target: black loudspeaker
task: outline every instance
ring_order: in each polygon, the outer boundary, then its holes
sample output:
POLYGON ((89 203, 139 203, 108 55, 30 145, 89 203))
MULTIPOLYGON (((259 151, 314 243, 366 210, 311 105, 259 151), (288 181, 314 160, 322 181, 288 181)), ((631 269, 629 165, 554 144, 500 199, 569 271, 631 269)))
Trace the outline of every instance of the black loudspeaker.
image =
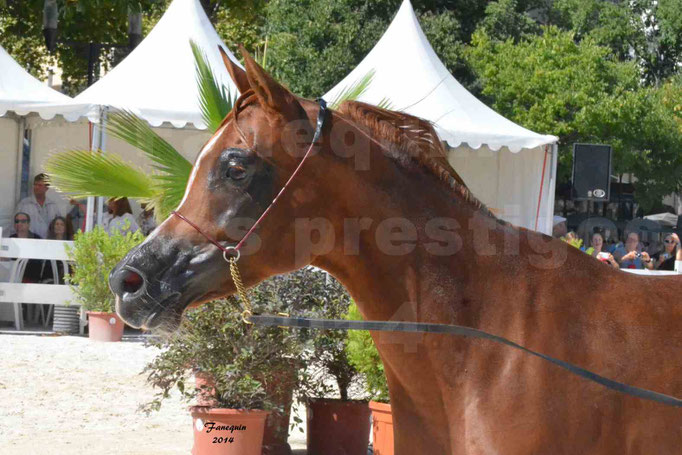
POLYGON ((572 176, 573 186, 572 195, 574 200, 609 201, 610 195, 610 183, 611 167, 612 149, 610 145, 587 144, 583 144, 575 143, 573 150, 573 165, 572 176))

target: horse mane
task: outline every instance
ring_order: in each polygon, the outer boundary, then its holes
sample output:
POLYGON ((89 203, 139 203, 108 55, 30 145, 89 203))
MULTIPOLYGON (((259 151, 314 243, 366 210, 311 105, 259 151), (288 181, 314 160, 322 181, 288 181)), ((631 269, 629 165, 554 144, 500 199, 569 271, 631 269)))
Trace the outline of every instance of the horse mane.
POLYGON ((407 167, 412 163, 416 163, 428 171, 453 192, 457 197, 476 209, 492 217, 496 218, 488 208, 472 194, 463 180, 447 161, 447 153, 433 126, 429 121, 407 114, 380 108, 366 103, 355 101, 344 101, 336 111, 346 117, 379 142, 401 166, 407 167))

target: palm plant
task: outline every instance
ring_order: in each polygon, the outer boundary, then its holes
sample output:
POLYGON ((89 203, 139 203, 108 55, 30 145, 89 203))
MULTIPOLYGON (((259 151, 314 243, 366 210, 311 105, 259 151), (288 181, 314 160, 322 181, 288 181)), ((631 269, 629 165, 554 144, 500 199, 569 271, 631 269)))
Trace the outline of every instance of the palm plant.
MULTIPOLYGON (((329 102, 329 108, 336 109, 345 101, 355 100, 365 93, 373 81, 375 74, 375 70, 371 69, 369 72, 352 84, 343 88, 336 96, 336 97, 329 102)), ((385 109, 391 109, 391 104, 389 98, 383 98, 376 106, 385 109)))

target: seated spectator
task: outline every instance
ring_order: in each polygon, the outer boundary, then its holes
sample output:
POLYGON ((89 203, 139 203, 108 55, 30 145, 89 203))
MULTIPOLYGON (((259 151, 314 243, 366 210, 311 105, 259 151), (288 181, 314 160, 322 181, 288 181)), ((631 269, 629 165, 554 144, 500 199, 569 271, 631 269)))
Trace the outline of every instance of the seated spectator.
POLYGON ((51 199, 47 193, 49 189, 49 183, 46 174, 41 173, 34 177, 33 190, 33 194, 21 200, 17 205, 15 212, 22 212, 29 215, 33 232, 41 238, 46 238, 49 224, 56 216, 61 215, 60 211, 56 202, 51 199))
POLYGON ((17 212, 14 217, 14 231, 16 232, 9 237, 14 238, 25 238, 38 239, 43 238, 31 231, 31 219, 30 215, 24 212, 17 212))
MULTIPOLYGON (((15 233, 10 236, 10 238, 40 239, 41 237, 31 231, 31 218, 27 213, 19 212, 14 215, 14 227, 15 233)), ((27 283, 35 283, 39 281, 40 277, 42 262, 41 260, 30 259, 28 262, 23 275, 22 282, 27 283)))
POLYGON ((664 241, 664 247, 662 251, 652 256, 657 270, 663 270, 674 271, 674 264, 678 249, 680 248, 680 240, 676 233, 670 233, 665 236, 664 241))
POLYGON ((617 249, 614 255, 619 262, 620 268, 639 269, 654 269, 654 264, 648 253, 641 250, 639 233, 635 232, 631 232, 627 234, 624 248, 617 249))
MULTIPOLYGON (((48 230, 48 239, 57 240, 73 240, 73 226, 64 217, 58 216, 50 224, 48 230)), ((41 267, 40 282, 47 283, 53 283, 54 279, 52 267, 52 261, 44 260, 41 267)), ((57 269, 58 279, 58 283, 63 284, 64 282, 64 269, 62 261, 55 261, 57 269)))
POLYGON ((139 230, 139 227, 135 219, 132 214, 132 210, 128 199, 124 197, 119 199, 111 198, 108 202, 108 209, 111 214, 111 218, 106 223, 104 227, 107 232, 111 234, 115 231, 119 231, 124 235, 129 232, 135 232, 139 230))
POLYGON ((48 234, 46 238, 56 240, 66 240, 68 241, 73 240, 73 227, 63 216, 59 216, 53 219, 48 228, 48 234))
POLYGON ((145 236, 149 235, 157 226, 154 216, 154 208, 148 208, 148 204, 142 202, 141 206, 142 210, 137 220, 142 232, 145 236))
POLYGON ((605 244, 603 234, 597 231, 592 234, 590 243, 590 247, 586 248, 586 253, 618 269, 619 265, 611 253, 604 251, 605 244))

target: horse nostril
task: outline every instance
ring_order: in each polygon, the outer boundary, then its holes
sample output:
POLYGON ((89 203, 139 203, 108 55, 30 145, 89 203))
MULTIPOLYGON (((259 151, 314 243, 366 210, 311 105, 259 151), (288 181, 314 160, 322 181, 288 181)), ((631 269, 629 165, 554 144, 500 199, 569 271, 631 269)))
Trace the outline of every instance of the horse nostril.
POLYGON ((143 277, 139 274, 135 272, 130 270, 126 270, 122 277, 122 286, 124 291, 130 293, 134 293, 138 291, 143 285, 144 281, 143 277))

